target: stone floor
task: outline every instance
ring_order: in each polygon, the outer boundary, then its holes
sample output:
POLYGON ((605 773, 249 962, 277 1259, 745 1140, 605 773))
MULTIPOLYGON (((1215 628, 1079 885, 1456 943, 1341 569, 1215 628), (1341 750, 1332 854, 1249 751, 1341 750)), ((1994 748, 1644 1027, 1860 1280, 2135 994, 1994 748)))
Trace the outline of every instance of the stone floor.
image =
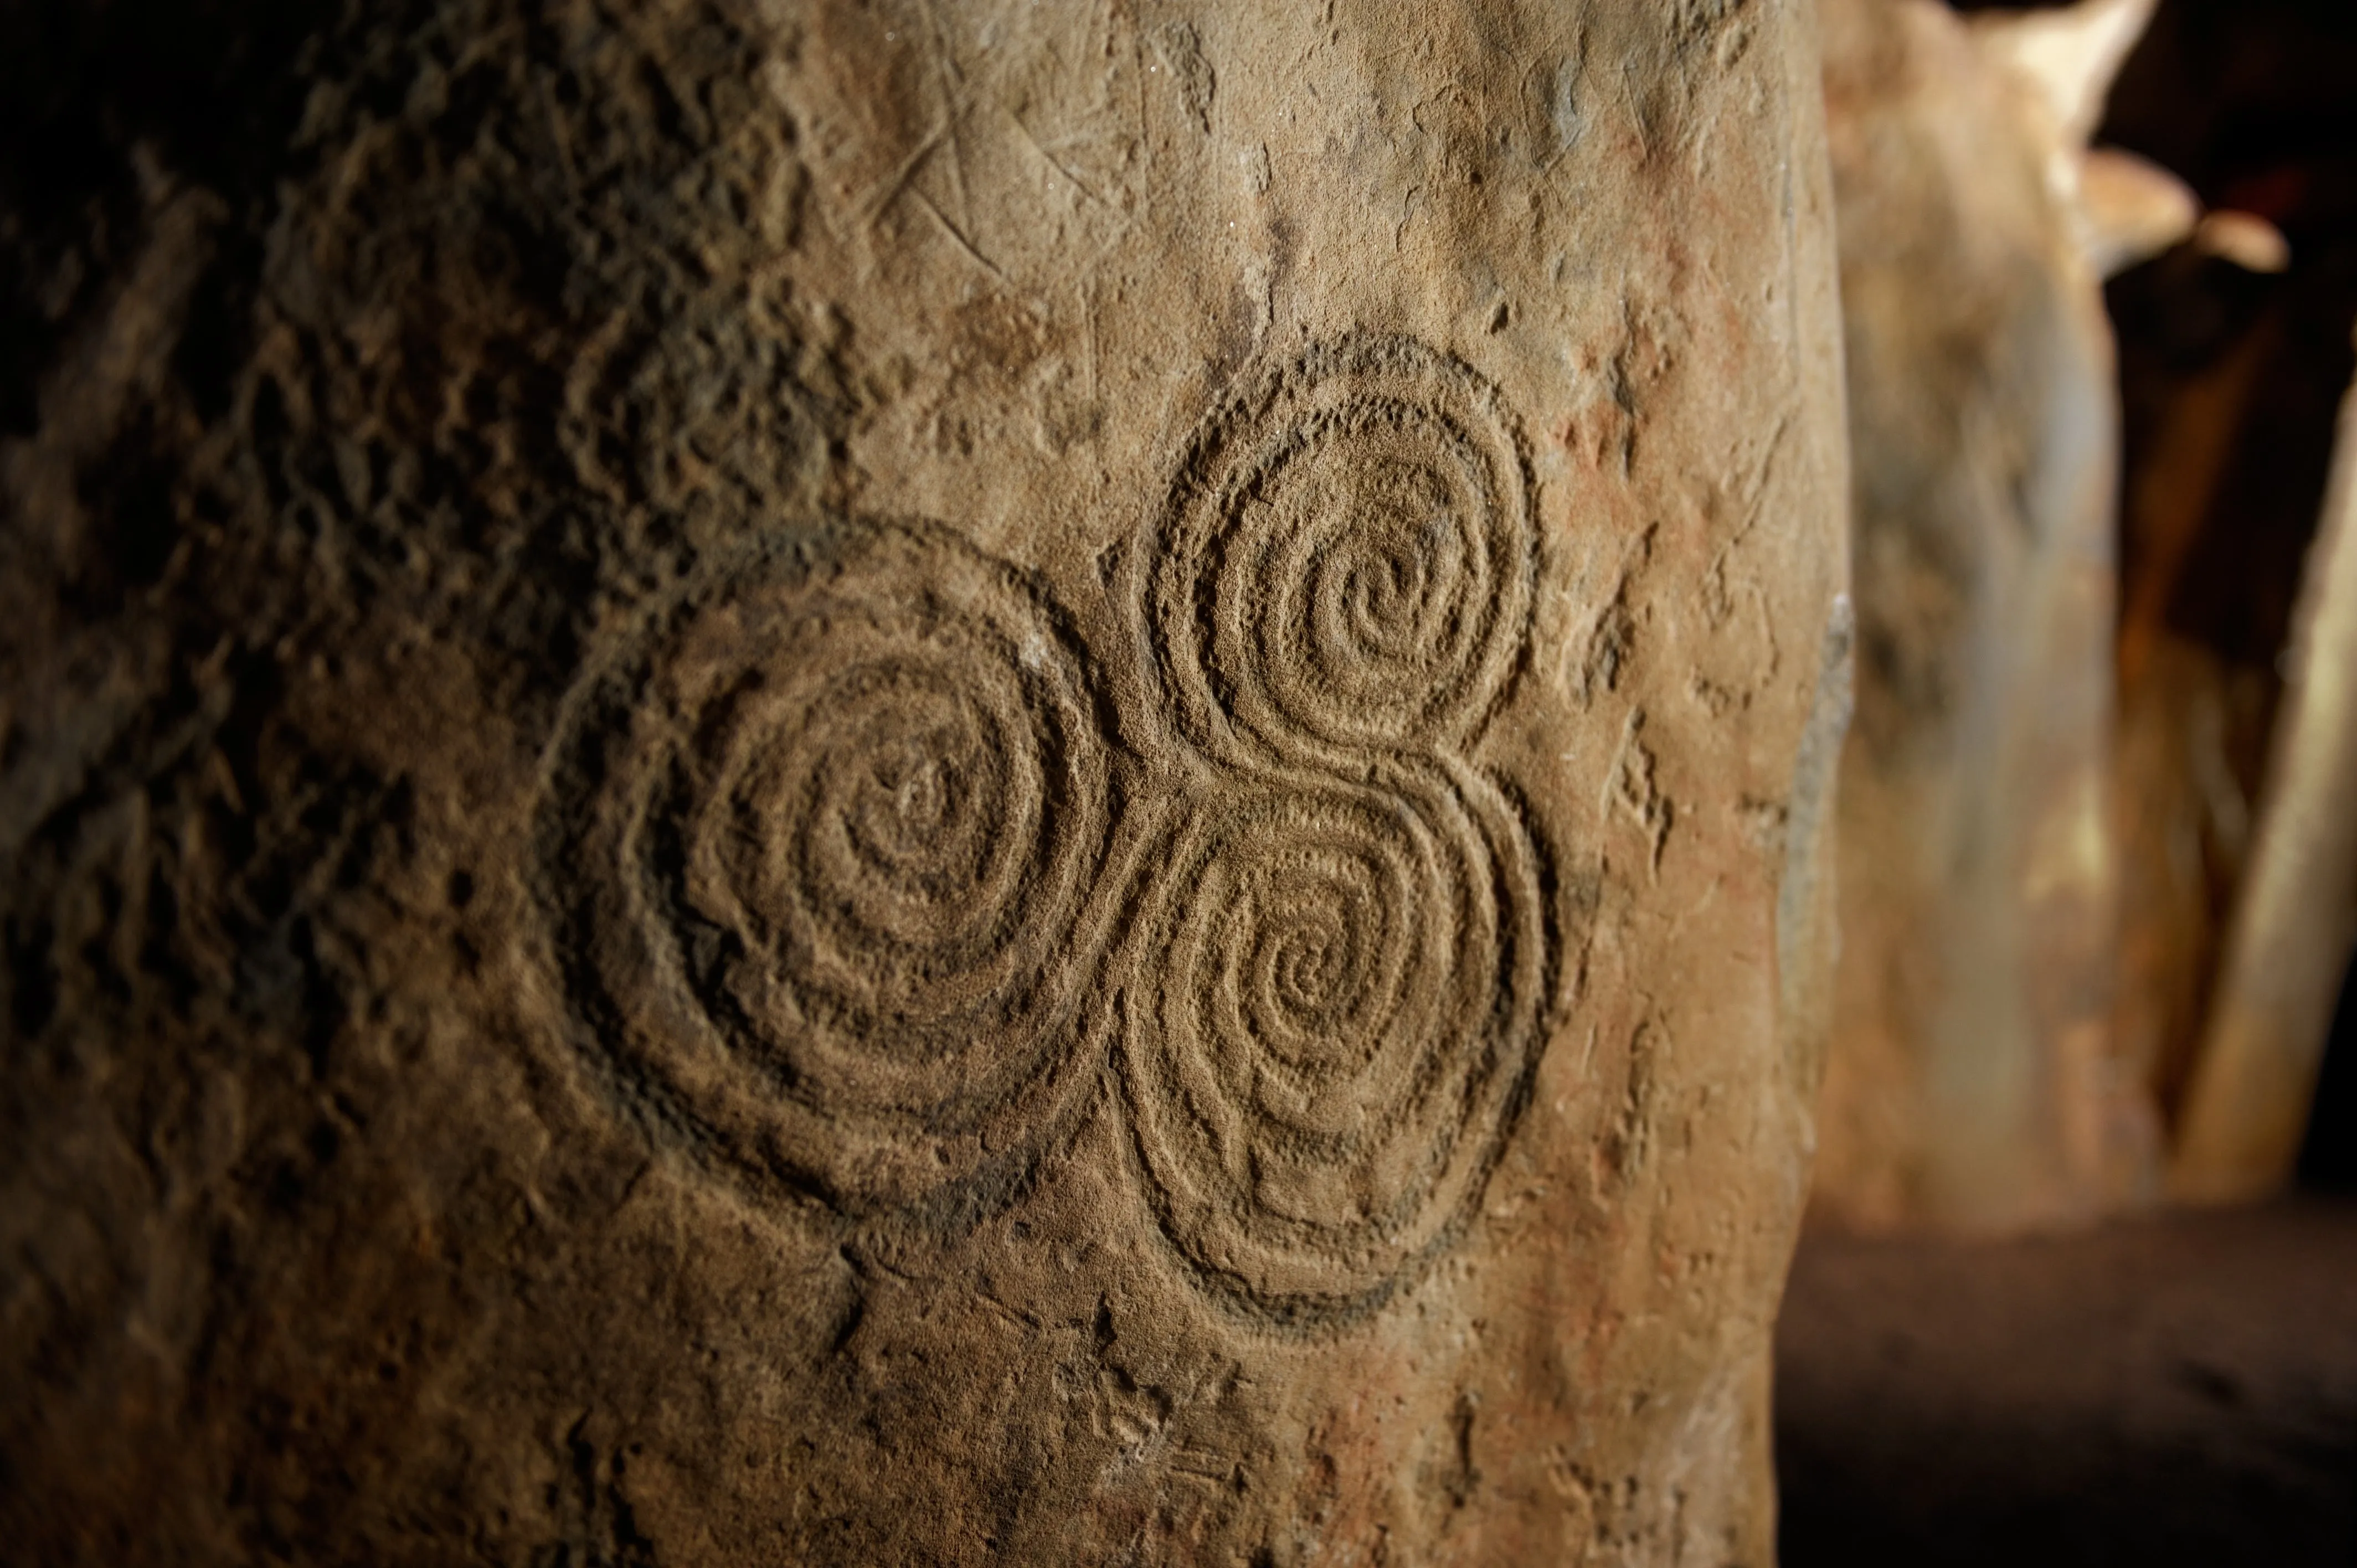
POLYGON ((1810 1237, 1800 1251, 1780 1331, 1779 1458, 1784 1491, 1785 1568, 2096 1565, 2346 1568, 2357 1563, 2357 1197, 2308 1197, 2262 1210, 2142 1219, 2086 1236, 1999 1243, 1810 1237))

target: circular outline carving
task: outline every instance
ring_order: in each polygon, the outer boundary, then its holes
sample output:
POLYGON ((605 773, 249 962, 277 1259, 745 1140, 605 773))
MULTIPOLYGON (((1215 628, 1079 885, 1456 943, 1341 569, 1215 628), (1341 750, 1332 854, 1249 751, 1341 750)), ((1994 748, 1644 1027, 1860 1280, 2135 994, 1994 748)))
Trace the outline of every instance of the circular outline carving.
POLYGON ((1527 645, 1538 564, 1527 444, 1497 388, 1463 363, 1407 338, 1356 336, 1313 347, 1215 410, 1191 442, 1141 551, 1140 602, 1150 691, 1181 738, 1208 758, 1229 767, 1304 766, 1321 772, 1348 771, 1373 756, 1462 749, 1500 705, 1527 645))
POLYGON ((1196 1279, 1219 1299, 1266 1327, 1329 1326, 1381 1306, 1458 1239, 1518 1121, 1543 1045, 1545 1004, 1554 984, 1552 929, 1539 854, 1512 801, 1473 768, 1448 762, 1387 770, 1368 782, 1210 790, 1177 815, 1156 847, 1152 891, 1127 952, 1119 1057, 1136 1165, 1163 1231, 1196 1279))
POLYGON ((900 1211, 977 1212, 1018 1192, 1038 1156, 1078 1115, 1097 1061, 1082 1041, 1103 926, 1114 808, 1097 689, 1084 653, 1038 583, 930 523, 862 521, 758 549, 711 572, 646 618, 637 637, 570 693, 544 778, 537 872, 555 960, 594 1059, 644 1120, 758 1185, 813 1195, 854 1219, 900 1211))

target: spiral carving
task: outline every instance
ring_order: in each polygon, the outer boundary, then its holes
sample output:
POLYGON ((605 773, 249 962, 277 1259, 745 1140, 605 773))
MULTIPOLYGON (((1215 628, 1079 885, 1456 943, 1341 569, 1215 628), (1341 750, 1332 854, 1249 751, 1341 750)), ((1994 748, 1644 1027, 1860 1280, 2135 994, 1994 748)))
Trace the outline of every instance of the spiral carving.
POLYGON ((873 1213, 1010 1188, 1092 1075, 1076 1045, 1111 828, 1106 754, 1085 662, 1048 603, 1020 575, 928 526, 880 524, 838 531, 802 554, 781 551, 727 567, 660 614, 632 649, 575 694, 547 794, 542 865, 570 993, 585 1005, 599 1048, 631 1096, 657 1120, 745 1174, 817 1191, 845 1213, 873 1213))
POLYGON ((1236 788, 1205 796, 1171 830, 1157 858, 1155 901, 1139 931, 1140 971, 1125 1004, 1123 1069, 1137 1155, 1165 1232, 1201 1281, 1246 1312, 1278 1323, 1318 1326, 1376 1306, 1456 1237, 1511 1128, 1534 1058, 1546 966, 1546 935, 1535 854, 1508 802, 1479 774, 1447 767, 1399 771, 1366 786, 1236 788))
POLYGON ((1536 573, 1530 480, 1521 432, 1494 388, 1463 365, 1409 339, 1358 337, 1315 348, 1215 413, 1194 440, 1144 555, 1149 562, 1144 607, 1154 676, 1181 736, 1212 760, 1237 767, 1285 763, 1346 768, 1371 755, 1459 746, 1469 740, 1497 704, 1526 642, 1536 573))
POLYGON ((1085 1111, 1110 1059, 1136 1176, 1172 1252, 1196 1283, 1265 1330, 1329 1327, 1381 1306, 1460 1236, 1514 1127, 1544 1042, 1560 945, 1536 837, 1518 800, 1469 755, 1526 654, 1538 550, 1523 439, 1496 390, 1462 364, 1406 339, 1347 338, 1270 372, 1205 421, 1122 579, 1140 661, 1121 726, 1064 617, 1033 579, 929 524, 845 521, 715 568, 660 607, 569 696, 545 768, 534 853, 550 950, 590 1059, 655 1133, 776 1197, 812 1197, 858 1224, 914 1216, 929 1232, 969 1221, 1018 1192, 1085 1111), (1117 732, 1149 742, 1145 757, 1115 752, 1117 732))

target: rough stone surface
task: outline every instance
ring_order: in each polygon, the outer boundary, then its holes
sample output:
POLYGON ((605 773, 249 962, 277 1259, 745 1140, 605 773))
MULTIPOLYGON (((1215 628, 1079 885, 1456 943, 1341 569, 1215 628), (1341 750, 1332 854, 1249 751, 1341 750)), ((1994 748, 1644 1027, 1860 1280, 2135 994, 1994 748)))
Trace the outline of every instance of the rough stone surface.
POLYGON ((1824 0, 1827 113, 1835 177, 1853 447, 1858 646, 1857 719, 1843 765, 1840 841, 1843 947, 1815 1187, 1828 1217, 1869 1229, 1927 1221, 1996 1230, 2089 1216, 2139 1197, 2156 1179, 2157 1133, 2144 1084, 2115 1058, 2110 1027, 2115 876, 2109 796, 2116 405, 2109 331, 2069 182, 2079 146, 2026 80, 1945 6, 1927 0, 1824 0))
POLYGON ((0 1529, 16 1561, 101 1563, 1766 1563, 1768 1326, 1801 1203, 1829 951, 1828 814, 1847 690, 1842 423, 1813 16, 1791 3, 1207 6, 471 0, 307 8, 117 5, 14 11, 0 531, 0 1529))

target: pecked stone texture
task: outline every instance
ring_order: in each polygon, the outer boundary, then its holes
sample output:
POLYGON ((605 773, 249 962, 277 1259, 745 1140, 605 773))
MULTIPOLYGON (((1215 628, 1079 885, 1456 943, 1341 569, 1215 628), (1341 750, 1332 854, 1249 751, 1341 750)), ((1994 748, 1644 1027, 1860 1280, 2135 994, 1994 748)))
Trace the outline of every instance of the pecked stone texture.
POLYGON ((124 1563, 1767 1563, 1767 1328, 1800 1207, 1829 969, 1828 799, 1848 703, 1841 392, 1813 18, 1792 4, 1254 7, 561 3, 148 6, 20 12, 11 147, 0 233, 8 291, 0 577, 0 1520, 20 1561, 124 1563))

